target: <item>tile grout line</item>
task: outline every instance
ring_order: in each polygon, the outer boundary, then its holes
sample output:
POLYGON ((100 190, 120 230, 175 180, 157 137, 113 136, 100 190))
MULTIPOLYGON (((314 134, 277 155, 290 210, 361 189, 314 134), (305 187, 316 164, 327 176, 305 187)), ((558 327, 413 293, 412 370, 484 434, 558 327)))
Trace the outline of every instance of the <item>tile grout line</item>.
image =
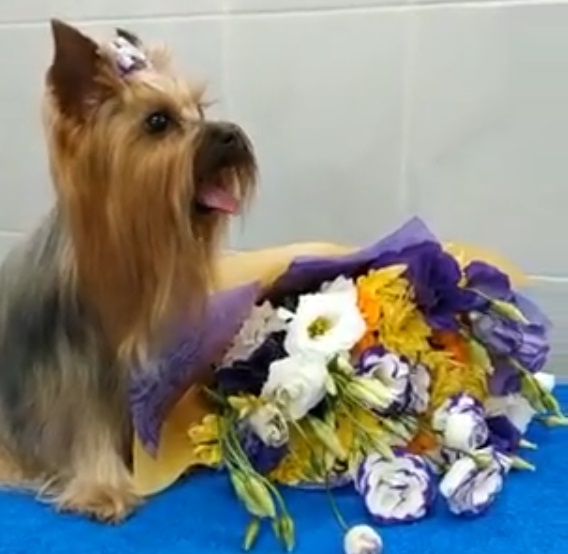
POLYGON ((568 284, 568 277, 549 276, 545 275, 528 275, 529 280, 537 281, 542 283, 557 284, 568 284))
MULTIPOLYGON (((392 2, 375 5, 365 5, 346 7, 313 7, 305 9, 293 8, 285 8, 278 10, 233 10, 224 5, 219 11, 211 12, 180 13, 162 14, 158 13, 141 15, 120 15, 109 17, 68 18, 77 25, 109 25, 127 21, 131 23, 141 22, 160 23, 175 21, 193 20, 197 21, 204 20, 238 19, 255 17, 262 18, 273 18, 295 16, 311 17, 321 15, 330 15, 352 13, 363 13, 421 11, 434 11, 438 9, 504 9, 522 6, 535 7, 558 5, 558 0, 481 0, 447 0, 419 3, 415 0, 408 0, 404 3, 392 2)), ((11 28, 41 27, 48 24, 49 18, 10 20, 0 20, 0 29, 11 28)))

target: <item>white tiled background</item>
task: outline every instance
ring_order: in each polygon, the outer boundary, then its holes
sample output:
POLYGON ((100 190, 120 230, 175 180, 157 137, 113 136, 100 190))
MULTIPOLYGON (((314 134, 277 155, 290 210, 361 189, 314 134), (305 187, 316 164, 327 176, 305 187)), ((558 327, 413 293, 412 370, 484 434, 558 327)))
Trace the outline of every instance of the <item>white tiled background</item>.
POLYGON ((535 276, 532 290, 555 320, 555 369, 568 372, 568 283, 568 248, 564 248, 568 225, 568 1, 533 1, 321 0, 103 0, 22 0, 0 3, 0 106, 0 257, 19 235, 31 228, 50 201, 38 115, 39 87, 51 53, 47 20, 51 16, 67 18, 99 36, 118 23, 148 39, 167 40, 177 54, 181 66, 211 81, 211 95, 221 100, 217 110, 243 124, 256 142, 262 170, 262 187, 258 201, 243 228, 236 227, 232 244, 247 247, 300 239, 328 239, 365 243, 388 231, 412 214, 422 215, 441 238, 474 242, 498 249, 535 276))

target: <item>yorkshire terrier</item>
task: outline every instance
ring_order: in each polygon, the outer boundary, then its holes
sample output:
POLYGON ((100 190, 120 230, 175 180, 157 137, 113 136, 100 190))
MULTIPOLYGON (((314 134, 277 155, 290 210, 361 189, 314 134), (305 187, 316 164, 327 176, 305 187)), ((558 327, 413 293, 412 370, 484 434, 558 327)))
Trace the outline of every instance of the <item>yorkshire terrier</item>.
POLYGON ((148 360, 159 352, 180 320, 200 317, 209 292, 216 253, 230 214, 237 212, 253 191, 256 172, 255 156, 247 135, 234 123, 206 120, 203 88, 185 80, 175 70, 166 50, 147 48, 135 34, 119 29, 112 41, 100 44, 63 22, 54 20, 51 24, 55 55, 46 76, 44 120, 51 172, 57 203, 36 231, 9 254, 0 269, 0 486, 32 490, 53 501, 59 510, 79 512, 99 520, 113 522, 123 520, 140 501, 132 484, 129 456, 133 440, 126 392, 131 371, 144 371, 148 360))

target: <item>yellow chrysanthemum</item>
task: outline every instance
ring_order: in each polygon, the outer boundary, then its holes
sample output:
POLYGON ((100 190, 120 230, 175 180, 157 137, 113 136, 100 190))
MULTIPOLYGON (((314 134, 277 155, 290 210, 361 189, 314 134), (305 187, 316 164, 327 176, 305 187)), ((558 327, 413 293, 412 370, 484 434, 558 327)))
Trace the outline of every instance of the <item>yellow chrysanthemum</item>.
POLYGON ((357 279, 357 286, 359 307, 364 315, 368 328, 368 333, 359 346, 360 349, 377 344, 380 335, 380 342, 387 348, 404 355, 412 361, 417 361, 422 353, 431 349, 428 340, 431 335, 431 330, 413 302, 412 288, 407 280, 401 276, 404 270, 404 266, 392 266, 394 267, 378 270, 374 270, 357 279), (366 344, 371 336, 372 344, 366 344))
MULTIPOLYGON (((331 453, 319 440, 317 436, 306 425, 302 425, 300 430, 292 428, 289 442, 290 452, 270 474, 270 478, 276 482, 292 486, 307 482, 324 485, 326 480, 325 473, 329 474, 338 460, 331 453), (324 464, 324 468, 312 466, 315 459, 320 464, 324 464)), ((376 443, 380 442, 390 444, 395 442, 381 423, 380 419, 369 412, 358 408, 353 408, 348 415, 341 411, 336 414, 335 429, 335 435, 343 449, 349 454, 348 459, 343 461, 347 471, 356 464, 362 445, 357 442, 357 438, 363 433, 376 443)))
MULTIPOLYGON (((270 478, 276 482, 293 486, 305 482, 325 484, 325 473, 332 471, 337 459, 319 439, 313 430, 307 425, 302 424, 299 429, 295 426, 290 430, 289 452, 275 469, 271 473, 270 478), (314 468, 314 460, 319 465, 314 468)), ((335 435, 343 449, 347 452, 353 452, 353 435, 350 425, 338 417, 336 424, 335 435)))
POLYGON ((358 346, 361 350, 380 342, 386 348, 406 357, 410 362, 422 364, 428 368, 431 374, 431 410, 435 409, 451 396, 459 392, 465 392, 483 401, 486 395, 487 373, 485 367, 468 355, 468 346, 459 334, 453 333, 442 337, 438 336, 433 337, 433 332, 413 302, 413 294, 411 284, 402 276, 401 265, 380 270, 375 270, 357 279, 357 285, 359 305, 368 326, 368 332, 358 346), (441 339, 440 349, 433 349, 431 342, 432 338, 441 339))
POLYGON ((326 449, 321 445, 313 432, 308 429, 297 430, 294 426, 290 431, 289 448, 289 452, 275 469, 271 473, 270 478, 276 482, 289 485, 296 485, 303 482, 310 482, 317 481, 318 477, 313 466, 313 459, 320 461, 328 458, 326 449))

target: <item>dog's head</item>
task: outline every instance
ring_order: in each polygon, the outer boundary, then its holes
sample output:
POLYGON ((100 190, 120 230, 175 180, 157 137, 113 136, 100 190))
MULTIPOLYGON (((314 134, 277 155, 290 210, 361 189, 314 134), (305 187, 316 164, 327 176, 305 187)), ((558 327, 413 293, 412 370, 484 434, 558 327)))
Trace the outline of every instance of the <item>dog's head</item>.
POLYGON ((244 132, 234 123, 208 120, 205 113, 204 87, 178 74, 165 50, 148 48, 132 33, 118 29, 112 42, 100 44, 65 23, 53 20, 54 58, 48 73, 45 117, 51 167, 61 211, 70 231, 79 282, 92 297, 97 308, 122 343, 126 340, 141 347, 169 312, 196 308, 204 300, 214 248, 229 216, 239 211, 252 192, 255 174, 255 160, 251 144, 244 132))

